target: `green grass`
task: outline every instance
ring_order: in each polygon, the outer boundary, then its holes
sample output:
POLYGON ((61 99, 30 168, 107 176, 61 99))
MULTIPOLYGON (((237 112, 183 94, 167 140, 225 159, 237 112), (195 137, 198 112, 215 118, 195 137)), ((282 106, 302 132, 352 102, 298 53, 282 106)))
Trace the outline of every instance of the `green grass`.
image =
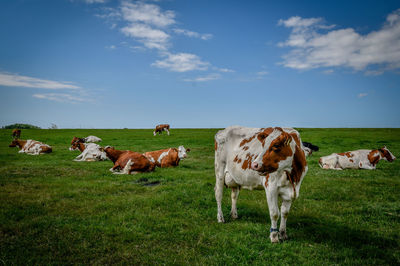
POLYGON ((309 157, 309 171, 302 185, 299 199, 294 202, 288 220, 288 241, 278 244, 271 244, 268 236, 270 223, 264 191, 241 191, 238 203, 239 220, 232 221, 229 217, 230 205, 230 191, 224 190, 223 208, 226 224, 217 224, 217 213, 214 195, 214 146, 213 139, 216 129, 171 129, 171 136, 164 135, 153 137, 152 130, 83 130, 22 130, 22 137, 41 141, 53 146, 53 154, 34 156, 17 153, 17 149, 7 147, 11 140, 11 130, 0 130, 0 265, 61 264, 216 264, 224 265, 251 264, 309 264, 313 265, 352 264, 364 265, 379 264, 400 264, 400 160, 390 163, 381 161, 375 171, 359 170, 332 171, 320 169, 317 163, 320 156, 362 148, 376 148, 386 144, 395 155, 400 156, 400 129, 300 129, 302 139, 320 146, 320 151, 309 157), (118 149, 129 149, 141 152, 182 145, 191 148, 188 158, 175 168, 163 169, 157 168, 155 172, 135 175, 113 175, 108 170, 112 165, 111 161, 99 162, 75 162, 71 161, 80 153, 67 150, 73 136, 85 136, 93 134, 102 138, 102 145, 111 145, 118 149), (143 177, 150 182, 159 181, 160 185, 144 187, 143 177))

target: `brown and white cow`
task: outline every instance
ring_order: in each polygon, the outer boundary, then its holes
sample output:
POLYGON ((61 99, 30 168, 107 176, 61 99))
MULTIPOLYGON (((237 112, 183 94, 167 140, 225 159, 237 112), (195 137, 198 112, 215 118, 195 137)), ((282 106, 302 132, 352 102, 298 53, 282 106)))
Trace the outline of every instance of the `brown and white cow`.
POLYGON ((115 165, 109 170, 116 174, 131 174, 131 173, 135 174, 139 172, 148 172, 153 171, 155 167, 155 163, 148 158, 142 154, 135 152, 127 150, 115 150, 113 147, 107 146, 103 149, 106 152, 107 156, 115 165))
POLYGON ((97 144, 95 143, 83 143, 82 140, 76 140, 76 141, 72 143, 70 148, 69 149, 70 151, 77 150, 81 151, 81 154, 77 156, 74 160, 75 161, 101 161, 108 160, 108 158, 103 148, 97 144))
POLYGON ((342 153, 334 153, 330 155, 321 157, 319 160, 319 164, 321 168, 326 169, 342 170, 345 169, 365 169, 374 170, 381 159, 392 162, 397 158, 387 149, 385 145, 383 148, 372 150, 368 150, 364 149, 342 153))
POLYGON ((19 139, 21 134, 21 130, 19 129, 14 129, 12 132, 12 137, 15 139, 19 139))
POLYGON ((154 151, 144 153, 145 156, 151 160, 154 160, 156 166, 163 168, 166 167, 178 166, 180 161, 181 160, 187 157, 187 152, 191 151, 189 150, 191 149, 185 149, 184 146, 180 146, 177 148, 172 148, 154 151))
POLYGON ((71 142, 71 146, 72 146, 74 142, 91 143, 99 142, 103 141, 99 138, 95 136, 91 136, 93 135, 89 136, 85 138, 81 138, 74 136, 71 142))
POLYGON ((47 153, 51 153, 52 151, 52 147, 46 144, 33 140, 22 140, 14 139, 9 146, 10 147, 17 147, 20 149, 19 153, 26 153, 32 155, 37 155, 47 153))
POLYGON ((166 131, 168 135, 170 135, 169 128, 170 130, 170 125, 168 124, 159 124, 161 125, 157 125, 153 133, 153 134, 155 137, 157 133, 161 134, 164 131, 166 131))
POLYGON ((305 155, 299 133, 291 128, 272 127, 268 128, 249 128, 238 126, 232 126, 218 132, 215 136, 215 168, 216 178, 215 195, 218 209, 217 216, 218 222, 224 222, 221 204, 224 185, 232 189, 231 196, 232 203, 231 216, 234 220, 238 217, 236 204, 240 188, 251 189, 265 189, 271 221, 270 236, 271 242, 279 242, 279 237, 283 240, 287 239, 286 228, 286 221, 293 200, 299 196, 299 192, 302 181, 308 169, 305 155), (277 222, 279 217, 278 196, 282 197, 280 229, 277 228, 277 222))

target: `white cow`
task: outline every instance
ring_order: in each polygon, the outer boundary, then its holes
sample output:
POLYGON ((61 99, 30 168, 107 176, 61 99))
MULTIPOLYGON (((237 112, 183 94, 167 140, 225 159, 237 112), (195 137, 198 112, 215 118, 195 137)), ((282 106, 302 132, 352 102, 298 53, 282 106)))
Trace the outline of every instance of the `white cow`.
POLYGON ((85 143, 77 142, 72 145, 71 144, 70 150, 80 150, 81 154, 77 156, 74 160, 75 161, 99 161, 108 160, 108 158, 102 147, 97 144, 93 143, 85 143))
POLYGON ((9 146, 10 147, 19 147, 20 150, 19 153, 26 153, 32 155, 37 155, 47 153, 51 153, 52 151, 52 147, 46 144, 42 143, 41 142, 29 139, 30 140, 22 140, 14 139, 9 146))
POLYGON ((103 140, 98 137, 91 135, 89 136, 85 138, 84 137, 84 142, 89 143, 101 142, 103 140))
POLYGON ((397 158, 387 149, 385 145, 383 148, 372 150, 368 150, 364 149, 342 153, 334 153, 330 155, 321 157, 319 160, 319 164, 321 168, 326 169, 342 170, 345 169, 363 169, 374 170, 381 159, 392 162, 397 158))
POLYGON ((301 183, 308 169, 302 143, 298 132, 291 128, 249 128, 238 126, 232 126, 218 132, 215 136, 215 170, 216 176, 215 195, 218 209, 217 216, 218 222, 224 222, 221 204, 224 185, 232 189, 231 198, 232 202, 231 215, 234 220, 238 217, 236 204, 240 188, 251 189, 264 188, 269 208, 271 223, 270 236, 271 242, 279 242, 279 237, 283 240, 287 239, 286 228, 286 222, 292 201, 298 197, 301 183), (281 221, 279 230, 278 231, 277 222, 279 217, 278 196, 282 197, 281 214, 281 221))

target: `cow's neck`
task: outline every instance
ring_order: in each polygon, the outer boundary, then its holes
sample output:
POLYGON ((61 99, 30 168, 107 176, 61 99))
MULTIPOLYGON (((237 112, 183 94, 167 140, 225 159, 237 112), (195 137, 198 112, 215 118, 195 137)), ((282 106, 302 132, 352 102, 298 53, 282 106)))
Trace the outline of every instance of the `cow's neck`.
POLYGON ((107 155, 114 164, 117 161, 121 154, 125 152, 126 151, 116 150, 107 150, 107 155))
POLYGON ((78 147, 81 152, 83 152, 84 151, 86 147, 85 147, 84 143, 79 143, 79 146, 78 147))
POLYGON ((22 149, 25 145, 27 142, 26 140, 17 140, 17 143, 16 143, 19 149, 22 149))

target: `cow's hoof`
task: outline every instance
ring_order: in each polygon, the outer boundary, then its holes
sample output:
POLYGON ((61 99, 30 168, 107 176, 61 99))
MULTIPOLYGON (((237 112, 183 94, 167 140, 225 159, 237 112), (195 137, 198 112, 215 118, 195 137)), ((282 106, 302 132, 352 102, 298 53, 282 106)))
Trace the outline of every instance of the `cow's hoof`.
POLYGON ((238 219, 238 215, 237 212, 231 212, 231 218, 234 219, 238 219))
POLYGON ((279 234, 279 238, 282 240, 287 240, 288 238, 287 233, 286 235, 286 231, 280 231, 279 234))
POLYGON ((278 232, 274 232, 270 233, 271 244, 272 243, 279 243, 279 241, 278 232))
POLYGON ((219 223, 224 223, 225 222, 223 216, 221 215, 217 215, 217 219, 219 223))

